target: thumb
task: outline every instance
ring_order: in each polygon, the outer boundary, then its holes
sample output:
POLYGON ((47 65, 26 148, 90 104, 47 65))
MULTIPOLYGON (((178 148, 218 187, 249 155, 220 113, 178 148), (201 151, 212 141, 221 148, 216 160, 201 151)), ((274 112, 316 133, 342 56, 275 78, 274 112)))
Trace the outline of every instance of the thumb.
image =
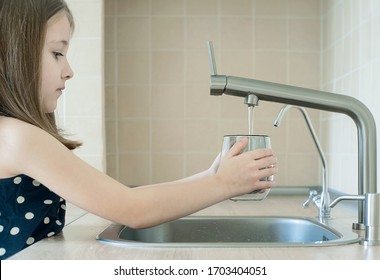
POLYGON ((222 155, 221 151, 217 156, 209 169, 214 174, 216 173, 219 167, 222 157, 221 153, 222 155))
POLYGON ((244 149, 247 146, 248 142, 248 138, 244 138, 236 142, 230 149, 225 156, 226 158, 230 158, 240 154, 244 149))

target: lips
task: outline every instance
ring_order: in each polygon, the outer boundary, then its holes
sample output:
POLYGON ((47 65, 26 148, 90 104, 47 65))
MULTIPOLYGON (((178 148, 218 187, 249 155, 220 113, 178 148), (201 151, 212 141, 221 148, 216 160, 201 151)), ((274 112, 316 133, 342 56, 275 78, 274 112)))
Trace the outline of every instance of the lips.
POLYGON ((57 91, 61 93, 65 90, 65 89, 64 85, 63 87, 57 88, 56 92, 57 91))

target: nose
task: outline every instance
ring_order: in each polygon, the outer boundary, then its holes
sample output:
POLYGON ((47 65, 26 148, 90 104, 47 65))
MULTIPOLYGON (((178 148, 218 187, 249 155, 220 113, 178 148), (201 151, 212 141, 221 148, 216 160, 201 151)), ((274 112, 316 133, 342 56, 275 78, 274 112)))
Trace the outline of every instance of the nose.
POLYGON ((67 80, 71 79, 74 75, 74 73, 69 63, 67 62, 66 66, 62 72, 62 78, 66 80, 67 80))

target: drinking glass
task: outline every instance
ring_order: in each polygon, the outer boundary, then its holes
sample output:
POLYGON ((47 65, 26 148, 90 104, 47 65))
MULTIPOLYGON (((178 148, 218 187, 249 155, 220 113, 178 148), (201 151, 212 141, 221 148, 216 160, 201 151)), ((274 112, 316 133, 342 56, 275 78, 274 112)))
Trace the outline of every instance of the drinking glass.
MULTIPOLYGON (((223 157, 237 141, 239 141, 244 138, 248 138, 248 144, 242 152, 252 151, 258 148, 270 148, 271 146, 270 137, 267 135, 225 135, 223 139, 222 151, 221 156, 223 157)), ((231 200, 237 201, 242 200, 250 200, 257 201, 265 199, 271 189, 260 189, 262 190, 257 190, 247 194, 231 198, 231 200)), ((259 179, 262 181, 273 181, 273 176, 266 177, 259 179)))

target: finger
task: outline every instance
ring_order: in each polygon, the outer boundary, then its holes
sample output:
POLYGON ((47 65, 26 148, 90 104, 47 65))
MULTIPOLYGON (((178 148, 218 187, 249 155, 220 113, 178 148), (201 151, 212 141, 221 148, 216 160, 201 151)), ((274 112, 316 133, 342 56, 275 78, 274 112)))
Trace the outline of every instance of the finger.
POLYGON ((247 146, 248 142, 248 138, 245 137, 235 143, 230 149, 227 153, 225 157, 228 158, 230 158, 240 154, 244 149, 247 146))
POLYGON ((252 190, 268 189, 269 189, 275 186, 275 181, 261 181, 257 182, 254 186, 254 189, 252 190))
POLYGON ((220 162, 222 158, 221 151, 216 157, 212 164, 210 168, 213 172, 214 173, 216 173, 219 167, 220 163, 220 162))
POLYGON ((270 148, 259 148, 247 153, 248 154, 249 154, 256 160, 258 160, 264 158, 269 157, 274 155, 274 150, 270 148))
POLYGON ((258 176, 261 178, 267 178, 272 176, 276 174, 277 174, 278 170, 276 166, 269 166, 271 167, 267 167, 262 169, 258 171, 258 176))
POLYGON ((257 160, 256 161, 256 162, 260 169, 261 168, 265 168, 276 167, 277 165, 277 158, 274 156, 268 156, 270 157, 261 158, 257 160))

